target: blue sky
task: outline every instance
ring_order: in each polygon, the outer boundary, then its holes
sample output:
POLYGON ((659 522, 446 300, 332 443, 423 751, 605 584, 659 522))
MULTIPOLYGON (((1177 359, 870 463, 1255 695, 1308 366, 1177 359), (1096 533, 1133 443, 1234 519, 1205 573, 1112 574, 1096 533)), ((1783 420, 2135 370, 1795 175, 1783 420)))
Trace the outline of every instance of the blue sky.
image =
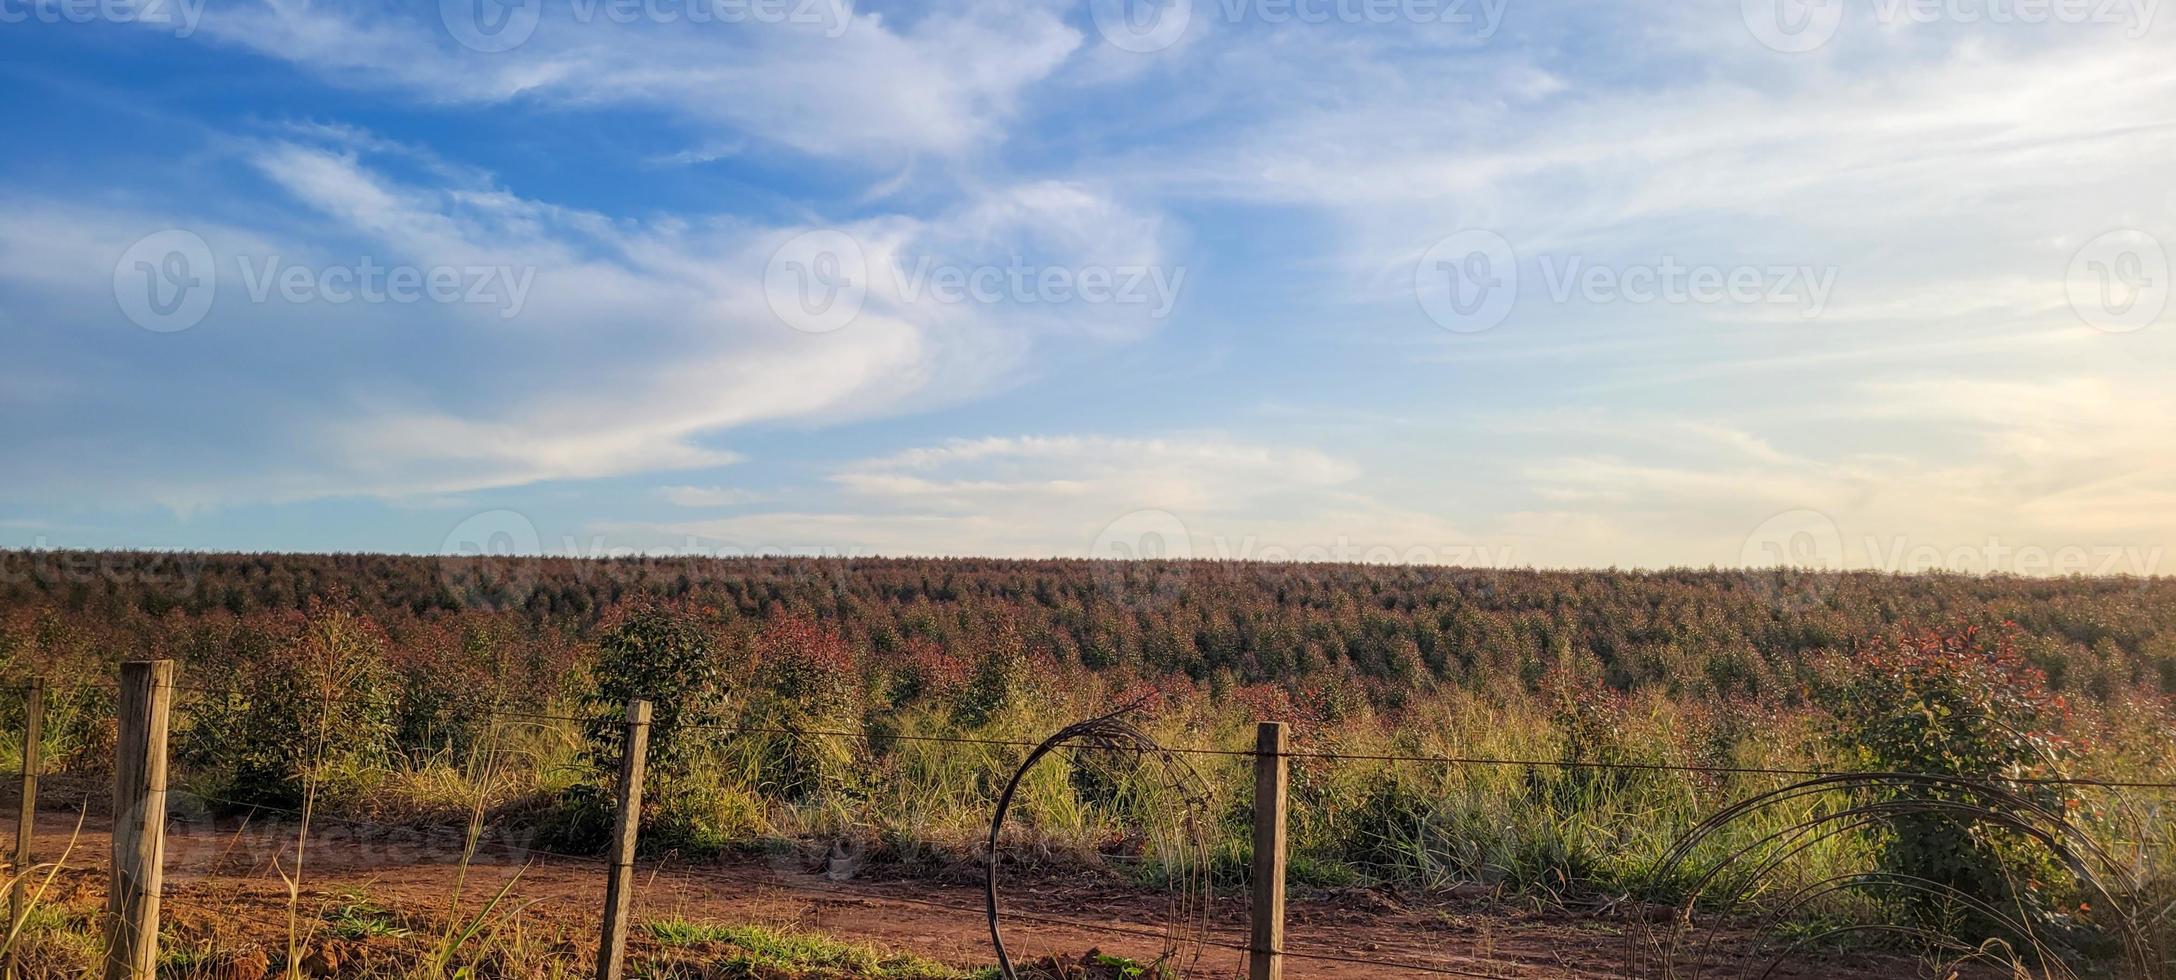
POLYGON ((1646 4, 1456 0, 1182 0, 1177 4, 695 0, 393 3, 0 0, 0 76, 11 89, 0 157, 0 545, 303 550, 1065 555, 1338 558, 1555 566, 1806 565, 2157 573, 2176 534, 2176 329, 2167 256, 2176 236, 2176 28, 2156 2, 1757 0, 1646 4))

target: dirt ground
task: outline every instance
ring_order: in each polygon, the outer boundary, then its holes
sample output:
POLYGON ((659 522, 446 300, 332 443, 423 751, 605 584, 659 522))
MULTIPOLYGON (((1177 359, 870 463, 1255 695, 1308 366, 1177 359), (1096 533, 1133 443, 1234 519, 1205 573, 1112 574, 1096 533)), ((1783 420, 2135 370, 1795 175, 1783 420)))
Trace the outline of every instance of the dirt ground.
MULTIPOLYGON (((1290 903, 1288 951, 1351 958, 1365 963, 1288 957, 1284 975, 1297 980, 1372 980, 1442 976, 1593 978, 1657 975, 1643 939, 1667 922, 1652 909, 1546 910, 1483 897, 1407 902, 1369 891, 1349 891, 1297 893, 1290 903)), ((636 921, 668 919, 781 926, 917 954, 962 968, 994 962, 979 884, 965 868, 955 881, 836 879, 791 859, 692 864, 667 859, 637 867, 636 921)), ((531 940, 590 955, 601 907, 605 872, 602 863, 485 844, 462 872, 459 842, 442 836, 347 832, 328 824, 310 847, 302 886, 303 908, 333 908, 362 896, 379 908, 420 916, 446 915, 459 877, 463 909, 471 915, 513 881, 498 914, 531 940)), ((292 849, 292 827, 204 819, 170 827, 164 908, 168 923, 283 945, 286 890, 274 857, 292 849)), ((1015 962, 1094 949, 1147 961, 1159 954, 1168 898, 1109 881, 1015 876, 1005 890, 1006 936, 1015 962)), ((69 853, 53 898, 82 902, 101 894, 110 846, 103 817, 88 817, 79 833, 75 816, 41 814, 34 856, 49 861, 69 853)), ((1914 963, 1809 959, 1768 975, 1781 978, 1902 977, 1917 975, 1914 963)), ((1214 942, 1246 943, 1245 898, 1222 895, 1211 903, 1206 930, 1214 942)), ((1189 977, 1245 976, 1243 953, 1211 944, 1187 961, 1189 977)), ((1709 963, 1719 974, 1737 973, 1727 942, 1709 963)), ((648 941, 637 929, 636 950, 648 941)))

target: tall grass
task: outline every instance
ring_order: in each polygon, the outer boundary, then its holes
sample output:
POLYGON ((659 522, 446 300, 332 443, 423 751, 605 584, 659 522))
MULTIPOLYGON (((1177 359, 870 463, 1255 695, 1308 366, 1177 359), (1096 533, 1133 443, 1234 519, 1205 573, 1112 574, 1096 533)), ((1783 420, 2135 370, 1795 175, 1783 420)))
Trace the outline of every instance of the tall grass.
MULTIPOLYGON (((716 689, 701 691, 704 723, 681 730, 673 766, 652 771, 643 838, 647 848, 690 856, 755 853, 842 875, 883 867, 914 873, 963 873, 978 864, 996 796, 1030 745, 1069 722, 1139 703, 1138 723, 1166 747, 1208 750, 1248 748, 1256 720, 1289 720, 1295 732, 1291 811, 1292 868, 1301 887, 1357 884, 1565 905, 1675 899, 1687 883, 1664 859, 1674 841, 1728 803, 1781 786, 1789 777, 1717 769, 1856 770, 1867 763, 1837 738, 1836 717, 1803 691, 1757 699, 1690 698, 1659 686, 1612 690, 1580 656, 1517 668, 1533 676, 1519 686, 1412 682, 1357 697, 1208 677, 1088 668, 996 638, 973 660, 910 641, 879 654, 797 620, 777 631, 740 622, 711 636, 716 689), (1620 764, 1707 768, 1712 771, 1609 768, 1620 764)), ((607 816, 603 759, 580 717, 599 701, 594 662, 526 684, 407 661, 367 629, 350 636, 355 658, 311 666, 309 639, 341 613, 318 610, 266 644, 206 671, 232 686, 185 701, 177 725, 177 781, 221 797, 290 794, 306 812, 461 828, 463 867, 489 830, 536 830, 557 848, 594 844, 607 816), (359 690, 397 696, 388 709, 330 708, 359 690), (235 750, 222 725, 239 718, 253 725, 248 755, 235 750), (267 712, 315 688, 310 711, 267 712)), ((1172 874, 1170 851, 1146 833, 1184 802, 1151 779, 1121 786, 1060 752, 1025 779, 1001 845, 1007 861, 1096 871, 1161 886, 1172 874)), ((2176 894, 2176 837, 2167 800, 2145 791, 2080 795, 2067 816, 2124 860, 2136 906, 2166 932, 2176 894)), ((2073 704, 2064 722, 2071 771, 2160 781, 2176 772, 2168 706, 2142 695, 2073 704)), ((1247 854, 1251 759, 1223 753, 1186 757, 1211 792, 1204 832, 1220 883, 1240 884, 1247 854)), ((46 751, 59 767, 96 768, 110 747, 110 701, 62 679, 53 685, 46 751)), ((1830 836, 1792 857, 1795 881, 1865 870, 1881 858, 1878 833, 1830 836)), ((1834 801, 1809 798, 1727 826, 1704 841, 1702 857, 1725 856, 1803 821, 1834 801)), ((439 938, 481 936, 491 922, 447 914, 439 938)), ((299 852, 292 899, 294 963, 311 922, 300 907, 299 852)), ((1846 894, 1816 913, 1845 917, 1883 914, 1846 894)), ((0 724, 0 764, 20 754, 0 724)))

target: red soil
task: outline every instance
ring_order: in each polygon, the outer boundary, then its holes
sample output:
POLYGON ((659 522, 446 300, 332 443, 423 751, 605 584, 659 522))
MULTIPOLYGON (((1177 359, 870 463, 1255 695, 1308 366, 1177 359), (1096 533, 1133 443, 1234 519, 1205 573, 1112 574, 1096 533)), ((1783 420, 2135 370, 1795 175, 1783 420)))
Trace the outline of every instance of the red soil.
MULTIPOLYGON (((1444 975, 1392 965, 1412 962, 1467 976, 1604 978, 1655 974, 1652 959, 1638 953, 1654 910, 1546 910, 1482 897, 1406 904, 1377 893, 1353 890, 1293 895, 1287 949, 1365 960, 1361 963, 1289 958, 1284 975, 1298 980, 1371 980, 1444 975)), ((637 871, 636 920, 673 919, 782 926, 913 953, 963 967, 993 962, 980 886, 967 881, 833 880, 791 862, 751 860, 698 864, 646 860, 637 871)), ((177 825, 170 830, 164 915, 178 929, 284 950, 286 889, 272 858, 292 848, 291 830, 241 829, 239 820, 177 825)), ((1008 884, 1006 936, 1016 962, 1095 949, 1148 961, 1159 952, 1159 941, 1129 933, 1163 931, 1165 897, 1110 881, 1042 876, 1008 884), (1024 916, 1064 919, 1068 924, 1033 921, 1024 916)), ((310 849, 301 892, 305 910, 335 907, 357 895, 406 917, 443 921, 460 872, 457 842, 342 833, 330 824, 310 849)), ((468 866, 460 905, 470 915, 518 876, 499 914, 530 943, 559 948, 587 963, 602 902, 604 868, 593 860, 484 849, 468 866)), ((91 816, 78 836, 74 817, 48 813, 39 820, 36 857, 50 861, 72 847, 51 899, 84 904, 101 894, 109 846, 102 817, 91 816)), ((1810 961, 1770 975, 1797 979, 1912 975, 1912 963, 1861 961, 1854 964, 1810 961)), ((1217 941, 1245 943, 1245 898, 1219 897, 1210 912, 1209 935, 1217 941)), ((1209 945, 1187 971, 1188 976, 1244 976, 1242 953, 1209 945)), ((1712 965, 1732 968, 1727 945, 1712 965)), ((649 948, 638 929, 633 948, 649 948)))

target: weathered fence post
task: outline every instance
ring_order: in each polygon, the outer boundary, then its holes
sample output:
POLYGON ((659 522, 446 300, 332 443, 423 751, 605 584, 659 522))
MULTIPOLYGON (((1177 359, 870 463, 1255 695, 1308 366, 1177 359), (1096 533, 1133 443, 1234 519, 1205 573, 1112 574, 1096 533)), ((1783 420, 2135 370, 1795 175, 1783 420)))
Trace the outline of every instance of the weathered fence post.
MULTIPOLYGON (((32 860, 37 787, 41 764, 42 733, 44 706, 44 681, 42 677, 33 677, 26 690, 18 825, 9 898, 9 935, 18 934, 29 911, 25 892, 32 860)), ((4 974, 11 979, 16 976, 14 945, 10 945, 4 974)))
POLYGON ((127 662, 121 668, 118 708, 112 843, 113 849, 105 936, 107 945, 105 977, 109 980, 152 980, 156 972, 166 806, 168 718, 172 692, 173 664, 170 660, 127 662))
POLYGON ((1250 876, 1251 886, 1249 980, 1281 980, 1286 902, 1288 738, 1287 725, 1282 722, 1261 722, 1257 729, 1252 865, 1250 876))
POLYGON ((617 807, 597 975, 598 980, 622 980, 624 973, 623 959, 630 924, 632 876, 639 825, 642 786, 652 707, 650 701, 637 699, 628 701, 617 795, 617 807))

